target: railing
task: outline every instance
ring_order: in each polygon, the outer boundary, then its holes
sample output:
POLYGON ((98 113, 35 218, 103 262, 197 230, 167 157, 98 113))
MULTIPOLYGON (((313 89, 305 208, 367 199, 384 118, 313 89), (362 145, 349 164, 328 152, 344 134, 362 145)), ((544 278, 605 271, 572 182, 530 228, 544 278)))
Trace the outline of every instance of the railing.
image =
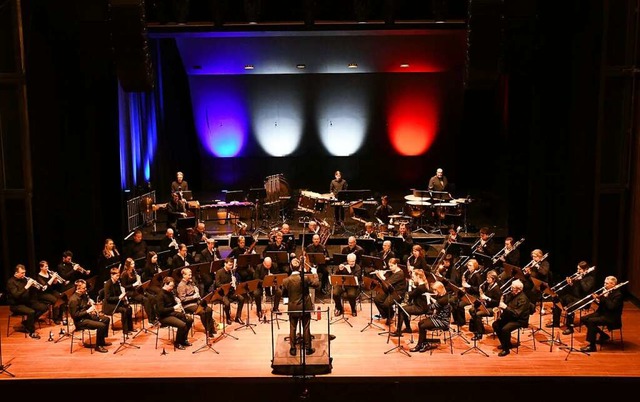
POLYGON ((130 232, 149 222, 155 221, 156 214, 152 207, 152 205, 156 203, 156 197, 155 190, 149 192, 133 198, 127 201, 127 230, 130 232), (143 204, 142 201, 148 198, 151 198, 153 204, 149 205, 143 204), (143 211, 143 205, 147 209, 143 211))

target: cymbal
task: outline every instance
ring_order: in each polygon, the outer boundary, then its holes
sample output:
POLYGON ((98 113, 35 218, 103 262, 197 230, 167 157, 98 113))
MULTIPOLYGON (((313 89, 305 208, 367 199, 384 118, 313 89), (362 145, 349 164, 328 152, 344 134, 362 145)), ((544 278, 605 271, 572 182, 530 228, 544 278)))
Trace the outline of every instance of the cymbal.
POLYGON ((410 194, 405 196, 404 195, 405 200, 412 201, 427 201, 431 199, 430 197, 417 197, 412 194, 410 194))
POLYGON ((408 200, 410 201, 406 201, 406 204, 414 206, 430 206, 433 205, 429 202, 425 201, 413 200, 408 200))
POLYGON ((404 218, 404 216, 399 214, 395 214, 393 215, 389 215, 389 218, 396 219, 400 218, 404 218))

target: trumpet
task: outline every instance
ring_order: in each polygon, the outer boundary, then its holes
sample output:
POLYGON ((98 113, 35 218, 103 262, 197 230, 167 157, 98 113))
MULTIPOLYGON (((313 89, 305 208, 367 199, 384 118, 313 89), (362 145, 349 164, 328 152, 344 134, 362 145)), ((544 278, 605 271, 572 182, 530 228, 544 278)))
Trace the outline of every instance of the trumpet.
POLYGON ((609 289, 606 289, 604 286, 599 289, 591 294, 587 295, 582 299, 564 308, 568 315, 569 314, 573 313, 592 303, 596 299, 605 295, 629 283, 629 281, 625 281, 616 285, 609 289))
POLYGON ((53 271, 47 269, 47 270, 51 276, 52 275, 55 279, 55 281, 61 284, 67 285, 69 282, 69 281, 61 277, 57 272, 53 271))
POLYGON ((43 285, 39 283, 35 280, 29 277, 25 277, 27 280, 27 285, 31 284, 30 286, 32 286, 38 290, 42 291, 46 289, 48 287, 45 285, 43 285))
POLYGON ((81 273, 81 274, 88 275, 90 274, 90 270, 88 270, 84 268, 78 264, 73 262, 69 262, 72 264, 74 270, 75 270, 81 273))

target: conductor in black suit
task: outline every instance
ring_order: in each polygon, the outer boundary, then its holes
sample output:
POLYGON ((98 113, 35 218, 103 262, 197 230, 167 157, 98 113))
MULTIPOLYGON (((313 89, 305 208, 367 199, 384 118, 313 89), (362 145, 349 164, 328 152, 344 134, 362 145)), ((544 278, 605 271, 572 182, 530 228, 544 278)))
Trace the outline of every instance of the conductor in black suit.
POLYGON ((298 323, 302 318, 303 336, 303 343, 302 347, 304 347, 308 356, 312 354, 316 351, 311 345, 310 323, 311 313, 313 306, 309 293, 309 288, 319 288, 319 281, 312 275, 308 274, 304 276, 304 283, 298 266, 293 266, 291 275, 284 280, 283 284, 283 288, 287 290, 289 298, 288 307, 289 314, 290 330, 289 338, 290 344, 290 355, 295 356, 297 351, 296 346, 296 334, 298 323), (302 312, 304 306, 304 315, 302 312))

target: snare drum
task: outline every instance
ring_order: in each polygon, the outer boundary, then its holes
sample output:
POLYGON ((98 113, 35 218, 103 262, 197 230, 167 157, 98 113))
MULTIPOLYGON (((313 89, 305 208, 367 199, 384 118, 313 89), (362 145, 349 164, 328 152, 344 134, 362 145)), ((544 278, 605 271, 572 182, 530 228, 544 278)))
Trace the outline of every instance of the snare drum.
POLYGON ((430 202, 418 201, 407 201, 405 206, 405 210, 406 214, 414 218, 418 218, 423 215, 427 207, 431 206, 430 202))

